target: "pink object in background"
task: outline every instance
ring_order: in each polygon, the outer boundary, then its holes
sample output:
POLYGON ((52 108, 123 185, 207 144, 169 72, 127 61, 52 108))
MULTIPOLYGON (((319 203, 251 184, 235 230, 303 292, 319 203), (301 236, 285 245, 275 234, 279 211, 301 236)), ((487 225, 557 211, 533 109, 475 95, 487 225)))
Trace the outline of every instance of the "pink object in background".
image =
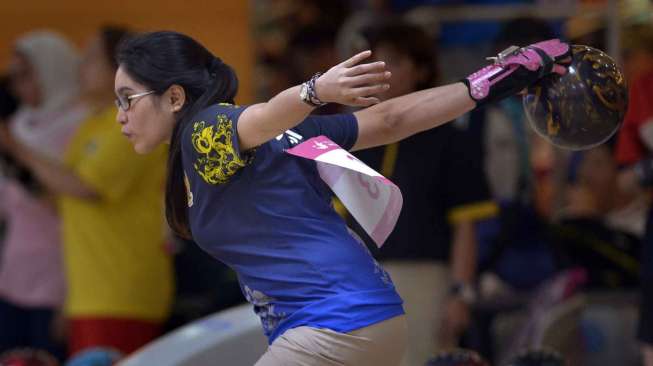
POLYGON ((0 208, 1 214, 11 221, 3 243, 4 248, 0 262, 0 297, 20 306, 37 307, 58 307, 63 303, 65 292, 65 282, 63 276, 60 240, 59 221, 54 208, 49 208, 40 200, 32 196, 18 184, 12 181, 6 181, 0 185, 0 208))

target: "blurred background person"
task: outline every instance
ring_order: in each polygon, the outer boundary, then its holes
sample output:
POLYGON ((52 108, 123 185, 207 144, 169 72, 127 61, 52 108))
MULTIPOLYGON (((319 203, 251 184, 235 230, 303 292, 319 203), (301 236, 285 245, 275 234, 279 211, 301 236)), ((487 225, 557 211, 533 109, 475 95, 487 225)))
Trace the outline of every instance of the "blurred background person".
MULTIPOLYGON (((615 156, 621 168, 618 179, 619 188, 634 199, 646 191, 649 197, 653 186, 653 28, 649 24, 632 27, 626 34, 631 37, 625 37, 625 64, 626 76, 629 81, 629 107, 622 127, 619 132, 615 156)), ((641 282, 639 319, 637 338, 641 342, 644 366, 653 366, 653 216, 650 205, 642 244, 641 261, 641 282)))
MULTIPOLYGON (((65 287, 61 256, 59 221, 52 196, 19 167, 5 159, 5 170, 9 175, 0 181, 0 210, 6 219, 7 225, 0 265, 0 352, 15 347, 34 347, 47 350, 62 358, 63 354, 63 340, 55 338, 53 325, 63 303, 65 294, 65 287)), ((45 31, 37 31, 23 36, 16 41, 10 68, 11 86, 21 106, 7 124, 0 125, 0 149, 9 149, 7 138, 10 129, 15 139, 27 148, 39 153, 46 159, 57 162, 62 162, 65 145, 85 114, 85 110, 75 104, 78 94, 78 77, 79 55, 73 45, 56 33, 45 31)))
POLYGON ((129 35, 126 29, 115 27, 105 27, 88 43, 80 70, 82 102, 90 111, 89 117, 83 121, 66 150, 64 164, 47 159, 17 141, 7 141, 15 157, 30 168, 47 190, 57 196, 63 224, 62 230, 68 290, 66 313, 69 319, 69 351, 72 355, 88 347, 112 347, 126 355, 160 335, 163 323, 168 315, 173 293, 171 256, 166 252, 162 194, 165 164, 165 149, 161 148, 148 155, 136 155, 115 121, 116 114, 113 86, 117 66, 114 55, 120 41, 129 35))
MULTIPOLYGON (((526 299, 515 295, 519 293, 531 293, 557 272, 555 253, 547 235, 551 182, 553 171, 553 148, 536 135, 529 126, 522 105, 521 96, 517 95, 505 99, 496 104, 472 111, 469 115, 470 128, 479 136, 482 151, 480 155, 483 172, 488 182, 492 199, 500 208, 498 215, 476 224, 479 249, 478 263, 480 275, 480 300, 476 307, 474 328, 469 332, 467 346, 476 350, 489 360, 500 360, 505 358, 505 354, 513 352, 509 341, 514 335, 512 331, 495 332, 504 322, 505 315, 526 307, 526 299)), ((495 54, 513 45, 529 44, 537 40, 555 38, 556 34, 548 21, 531 17, 522 17, 500 22, 499 30, 491 44, 490 54, 495 54)))
MULTIPOLYGON (((402 365, 421 365, 439 349, 456 347, 460 337, 470 323, 470 309, 475 297, 476 244, 473 222, 496 213, 496 206, 491 202, 483 174, 478 143, 463 124, 455 122, 410 137, 400 142, 354 153, 357 157, 395 183, 404 194, 403 208, 395 228, 381 249, 377 248, 352 219, 350 223, 367 242, 374 255, 390 274, 404 302, 409 329, 408 347, 402 365)), ((386 19, 361 31, 375 58, 386 62, 388 70, 392 72, 391 88, 380 95, 382 101, 436 85, 438 80, 436 44, 420 27, 398 20, 391 21, 386 19)))
MULTIPOLYGON (((623 290, 636 288, 639 284, 641 233, 631 231, 611 222, 610 217, 627 201, 617 188, 618 167, 614 155, 614 140, 605 144, 585 151, 574 153, 570 161, 569 182, 566 188, 566 199, 563 208, 556 216, 554 224, 551 228, 551 236, 558 254, 559 268, 581 267, 589 274, 585 290, 623 290)), ((630 214, 631 221, 642 221, 635 217, 630 214)))
MULTIPOLYGON (((495 219, 482 223, 480 228, 481 264, 483 270, 495 273, 513 287, 521 289, 534 288, 555 271, 553 260, 549 253, 549 247, 544 241, 544 224, 548 215, 548 207, 539 205, 541 193, 547 191, 546 186, 549 182, 552 166, 551 151, 530 128, 523 110, 521 96, 513 96, 493 105, 470 113, 470 124, 481 136, 483 152, 483 168, 487 178, 493 200, 501 206, 500 214, 495 219), (516 258, 515 252, 523 254, 528 253, 529 261, 510 261, 510 257, 516 258)), ((556 34, 548 23, 541 19, 525 17, 504 22, 492 46, 492 52, 499 52, 512 45, 528 44, 531 40, 555 38, 556 34)))
MULTIPOLYGON (((0 124, 5 124, 9 122, 10 118, 14 113, 18 107, 18 102, 10 87, 10 82, 8 76, 0 76, 0 124)), ((0 148, 0 183, 8 175, 10 170, 15 170, 11 167, 14 165, 13 160, 10 156, 6 154, 0 148)), ((0 214, 0 253, 2 253, 3 240, 4 240, 6 224, 4 217, 0 214)))
MULTIPOLYGON (((617 164, 613 154, 614 140, 603 145, 580 152, 574 152, 570 157, 568 182, 565 187, 565 198, 562 207, 549 225, 548 233, 556 255, 556 262, 559 270, 581 269, 585 275, 582 291, 583 306, 577 317, 580 338, 586 346, 578 351, 585 364, 615 364, 634 365, 638 360, 638 352, 633 342, 624 342, 619 340, 633 339, 636 327, 636 296, 640 283, 639 277, 640 267, 641 237, 630 231, 630 224, 625 227, 610 220, 616 215, 633 222, 642 221, 643 216, 635 217, 636 210, 627 215, 623 208, 628 203, 626 198, 617 188, 617 164), (603 339, 604 345, 597 339, 603 339)), ((573 340, 561 335, 556 348, 570 356, 573 340)), ((550 333, 555 334, 555 327, 565 328, 563 324, 552 323, 550 333)), ((564 334, 566 330, 557 333, 564 334)))

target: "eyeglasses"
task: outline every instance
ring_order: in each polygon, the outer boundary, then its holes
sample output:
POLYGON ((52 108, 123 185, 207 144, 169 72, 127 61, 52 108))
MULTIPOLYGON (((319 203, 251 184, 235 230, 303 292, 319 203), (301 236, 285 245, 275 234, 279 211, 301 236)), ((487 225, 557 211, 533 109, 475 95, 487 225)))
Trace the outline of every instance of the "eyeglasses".
POLYGON ((116 106, 124 111, 128 111, 131 106, 132 100, 134 100, 151 94, 155 93, 154 89, 149 91, 130 95, 122 95, 117 97, 115 101, 116 106))

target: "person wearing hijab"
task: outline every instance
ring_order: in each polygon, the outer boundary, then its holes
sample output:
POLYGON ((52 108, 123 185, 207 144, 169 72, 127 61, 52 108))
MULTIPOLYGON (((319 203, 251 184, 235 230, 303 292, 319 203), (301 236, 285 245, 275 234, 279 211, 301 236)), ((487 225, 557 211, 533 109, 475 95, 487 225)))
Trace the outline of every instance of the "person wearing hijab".
POLYGON ((9 136, 0 136, 9 145, 8 150, 13 156, 28 167, 47 191, 56 196, 61 217, 67 291, 65 312, 69 321, 68 350, 71 356, 91 347, 110 347, 124 354, 130 353, 159 335, 170 310, 173 290, 171 257, 165 250, 166 234, 163 210, 163 195, 166 149, 162 146, 151 155, 137 155, 115 124, 116 112, 113 88, 114 76, 118 66, 113 55, 120 42, 129 35, 128 30, 118 27, 108 26, 102 28, 86 47, 80 68, 81 102, 89 109, 89 115, 81 124, 67 146, 63 163, 49 160, 9 136))
MULTIPOLYGON (((0 344, 0 351, 18 347, 31 347, 43 349, 62 356, 61 341, 54 339, 51 326, 64 300, 65 290, 61 256, 59 222, 52 200, 43 190, 34 185, 28 186, 8 175, 0 181, 0 211, 8 225, 0 259, 0 344)), ((79 57, 75 48, 65 39, 59 35, 48 31, 37 31, 23 36, 16 41, 10 68, 10 84, 20 103, 20 107, 11 118, 8 127, 17 141, 53 161, 61 161, 66 144, 79 123, 86 115, 85 109, 78 104, 78 73, 79 57)))

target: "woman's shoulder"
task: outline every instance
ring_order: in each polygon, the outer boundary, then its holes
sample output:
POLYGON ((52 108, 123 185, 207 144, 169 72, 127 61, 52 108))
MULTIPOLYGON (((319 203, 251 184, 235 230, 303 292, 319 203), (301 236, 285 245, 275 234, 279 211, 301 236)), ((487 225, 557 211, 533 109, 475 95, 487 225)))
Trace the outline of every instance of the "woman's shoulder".
POLYGON ((208 183, 213 185, 225 183, 240 169, 251 163, 254 154, 241 154, 238 147, 238 140, 236 130, 237 119, 242 107, 230 104, 214 104, 202 110, 184 127, 182 143, 186 156, 192 160, 192 165, 196 172, 208 183))
POLYGON ((195 114, 188 123, 184 127, 183 135, 194 139, 202 135, 205 137, 216 134, 226 134, 233 131, 239 115, 239 111, 242 107, 234 104, 222 103, 215 103, 204 108, 195 114))
POLYGON ((202 121, 209 122, 207 121, 219 122, 219 116, 225 116, 231 119, 240 115, 247 106, 242 106, 234 104, 226 103, 214 103, 202 109, 198 112, 192 118, 193 122, 198 121, 202 121))
MULTIPOLYGON (((183 128, 182 134, 186 142, 192 142, 194 146, 200 141, 209 141, 216 142, 217 139, 228 138, 224 143, 230 141, 235 134, 238 118, 246 106, 242 106, 226 103, 216 103, 206 107, 195 114, 187 124, 183 128)), ((205 153, 202 148, 200 153, 205 153)))

